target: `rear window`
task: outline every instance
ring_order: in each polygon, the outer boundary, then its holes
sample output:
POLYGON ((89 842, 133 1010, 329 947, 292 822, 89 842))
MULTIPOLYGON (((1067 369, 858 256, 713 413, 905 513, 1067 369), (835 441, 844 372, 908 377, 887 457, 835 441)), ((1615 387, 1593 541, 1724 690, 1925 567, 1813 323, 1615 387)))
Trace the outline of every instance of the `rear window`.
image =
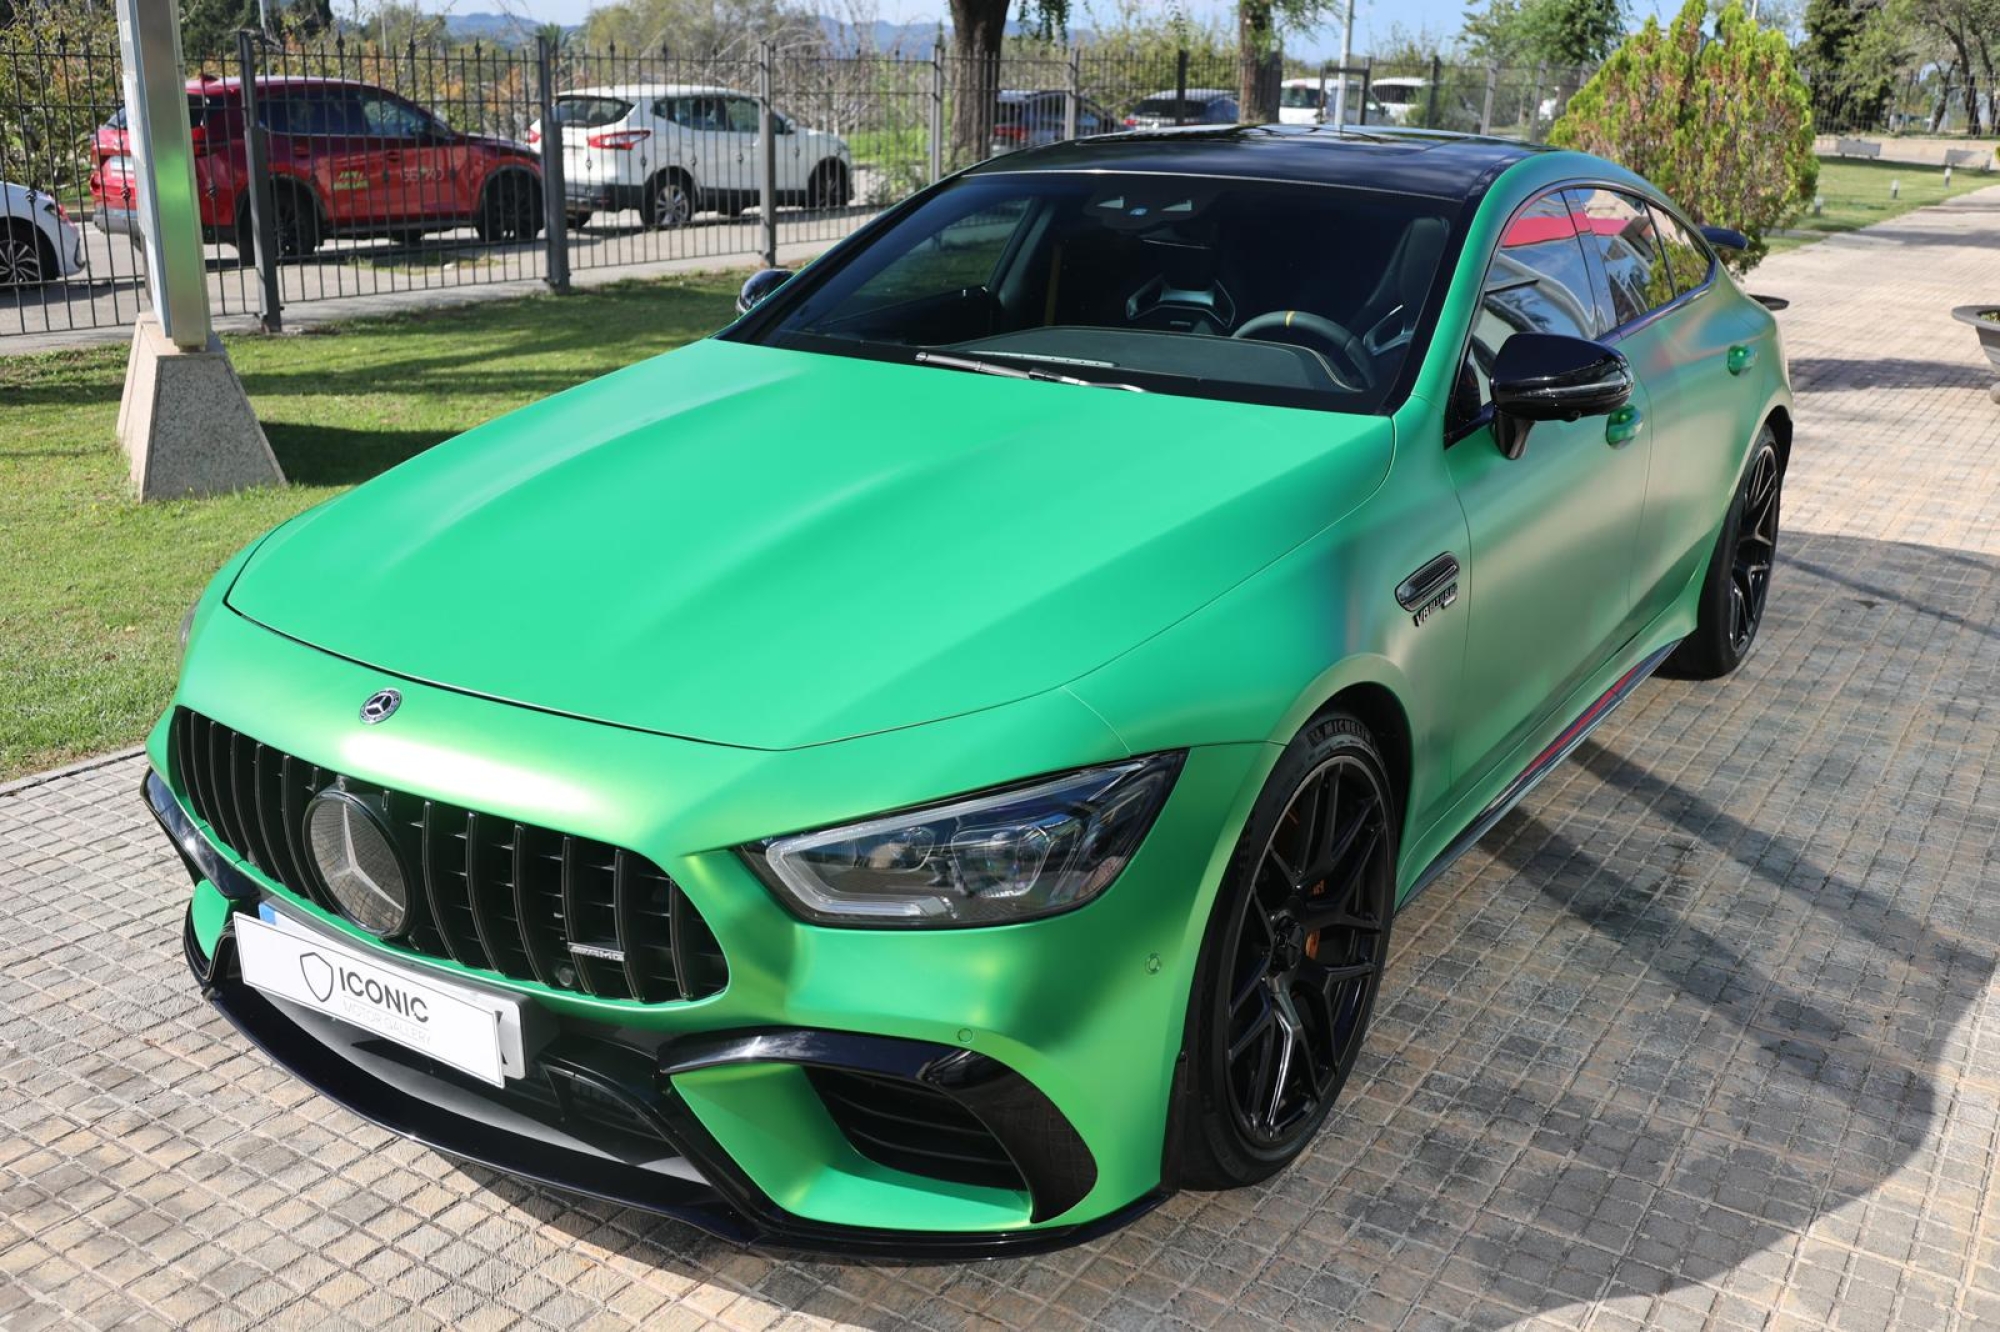
POLYGON ((554 119, 559 124, 587 128, 602 127, 622 120, 633 110, 633 103, 619 98, 602 96, 567 96, 557 99, 554 108, 554 119))

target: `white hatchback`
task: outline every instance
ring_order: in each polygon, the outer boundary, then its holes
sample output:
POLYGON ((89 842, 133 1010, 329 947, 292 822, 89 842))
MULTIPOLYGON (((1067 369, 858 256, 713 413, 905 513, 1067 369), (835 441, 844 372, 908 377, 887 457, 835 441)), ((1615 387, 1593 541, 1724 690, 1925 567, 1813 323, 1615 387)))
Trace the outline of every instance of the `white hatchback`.
POLYGON ((22 185, 0 181, 0 289, 40 285, 82 273, 87 261, 80 231, 54 196, 22 185))
MULTIPOLYGON (((576 89, 556 97, 556 117, 563 126, 564 187, 569 214, 578 225, 594 212, 636 209, 647 227, 678 227, 703 210, 734 217, 761 201, 759 107, 756 97, 717 85, 623 84, 576 89)), ((815 208, 841 207, 853 198, 852 161, 847 144, 837 135, 802 127, 774 109, 776 202, 815 208)), ((540 121, 531 127, 530 142, 540 142, 540 121)))

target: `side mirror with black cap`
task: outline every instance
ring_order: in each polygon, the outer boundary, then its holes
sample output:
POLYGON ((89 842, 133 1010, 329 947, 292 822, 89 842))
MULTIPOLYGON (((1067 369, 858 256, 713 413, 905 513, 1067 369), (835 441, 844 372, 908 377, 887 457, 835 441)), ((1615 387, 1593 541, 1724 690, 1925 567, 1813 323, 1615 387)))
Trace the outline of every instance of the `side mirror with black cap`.
POLYGON ((759 270, 746 280, 740 289, 736 304, 738 315, 745 313, 765 299, 793 275, 793 270, 779 268, 759 270))
POLYGON ((1702 235, 1712 247, 1721 250, 1740 253, 1748 250, 1750 246, 1749 238, 1739 230, 1713 225, 1704 225, 1699 228, 1702 235))
POLYGON ((1626 405, 1632 393, 1633 380, 1627 359, 1617 349, 1592 340, 1566 335, 1520 332, 1504 341, 1495 359, 1491 379, 1496 441, 1504 455, 1511 459, 1521 457, 1531 425, 1538 421, 1574 421, 1586 416, 1607 415, 1626 405))

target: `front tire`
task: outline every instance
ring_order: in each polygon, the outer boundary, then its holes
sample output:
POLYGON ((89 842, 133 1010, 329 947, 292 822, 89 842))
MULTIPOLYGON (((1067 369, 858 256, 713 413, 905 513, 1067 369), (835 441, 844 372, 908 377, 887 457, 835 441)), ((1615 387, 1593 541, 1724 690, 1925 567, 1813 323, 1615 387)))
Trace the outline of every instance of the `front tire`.
POLYGON ((1335 712, 1317 720, 1289 744, 1251 813, 1217 899, 1197 969, 1188 1021, 1188 1065, 1174 1111, 1179 1182, 1193 1188, 1235 1188, 1265 1179, 1295 1159, 1319 1129, 1353 1069, 1368 1025, 1387 953, 1394 898, 1398 803, 1379 750, 1366 726, 1350 715, 1335 712))
POLYGON ((1699 594, 1697 626, 1665 663, 1664 673, 1684 679, 1719 679, 1737 670, 1753 648, 1767 602, 1779 533, 1784 464, 1773 429, 1767 424, 1760 430, 1747 467, 1726 517, 1699 594))

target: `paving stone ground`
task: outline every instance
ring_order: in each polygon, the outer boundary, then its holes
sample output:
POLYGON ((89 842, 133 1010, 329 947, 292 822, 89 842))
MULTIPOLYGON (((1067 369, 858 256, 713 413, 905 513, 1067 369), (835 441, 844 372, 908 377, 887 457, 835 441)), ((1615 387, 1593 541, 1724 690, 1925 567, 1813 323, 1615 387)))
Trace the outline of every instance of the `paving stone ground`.
POLYGON ((1242 1327, 1933 1328, 2000 1326, 2000 1202, 1989 1200, 2000 1149, 2000 711, 2000 420, 1972 334, 1944 312, 2000 288, 2000 189, 1768 261, 1750 285, 1794 302, 1783 318, 1801 397, 1781 567, 1758 653, 1722 685, 1654 682, 1400 920, 1376 1030, 1347 1097, 1307 1157, 1264 1188, 1182 1197, 1110 1239, 1053 1256, 966 1267, 797 1262, 733 1248, 680 1226, 466 1167, 365 1125, 279 1073, 207 1009, 189 983, 177 940, 187 883, 134 797, 141 766, 129 757, 0 797, 0 1325, 604 1327, 1242 1327))

